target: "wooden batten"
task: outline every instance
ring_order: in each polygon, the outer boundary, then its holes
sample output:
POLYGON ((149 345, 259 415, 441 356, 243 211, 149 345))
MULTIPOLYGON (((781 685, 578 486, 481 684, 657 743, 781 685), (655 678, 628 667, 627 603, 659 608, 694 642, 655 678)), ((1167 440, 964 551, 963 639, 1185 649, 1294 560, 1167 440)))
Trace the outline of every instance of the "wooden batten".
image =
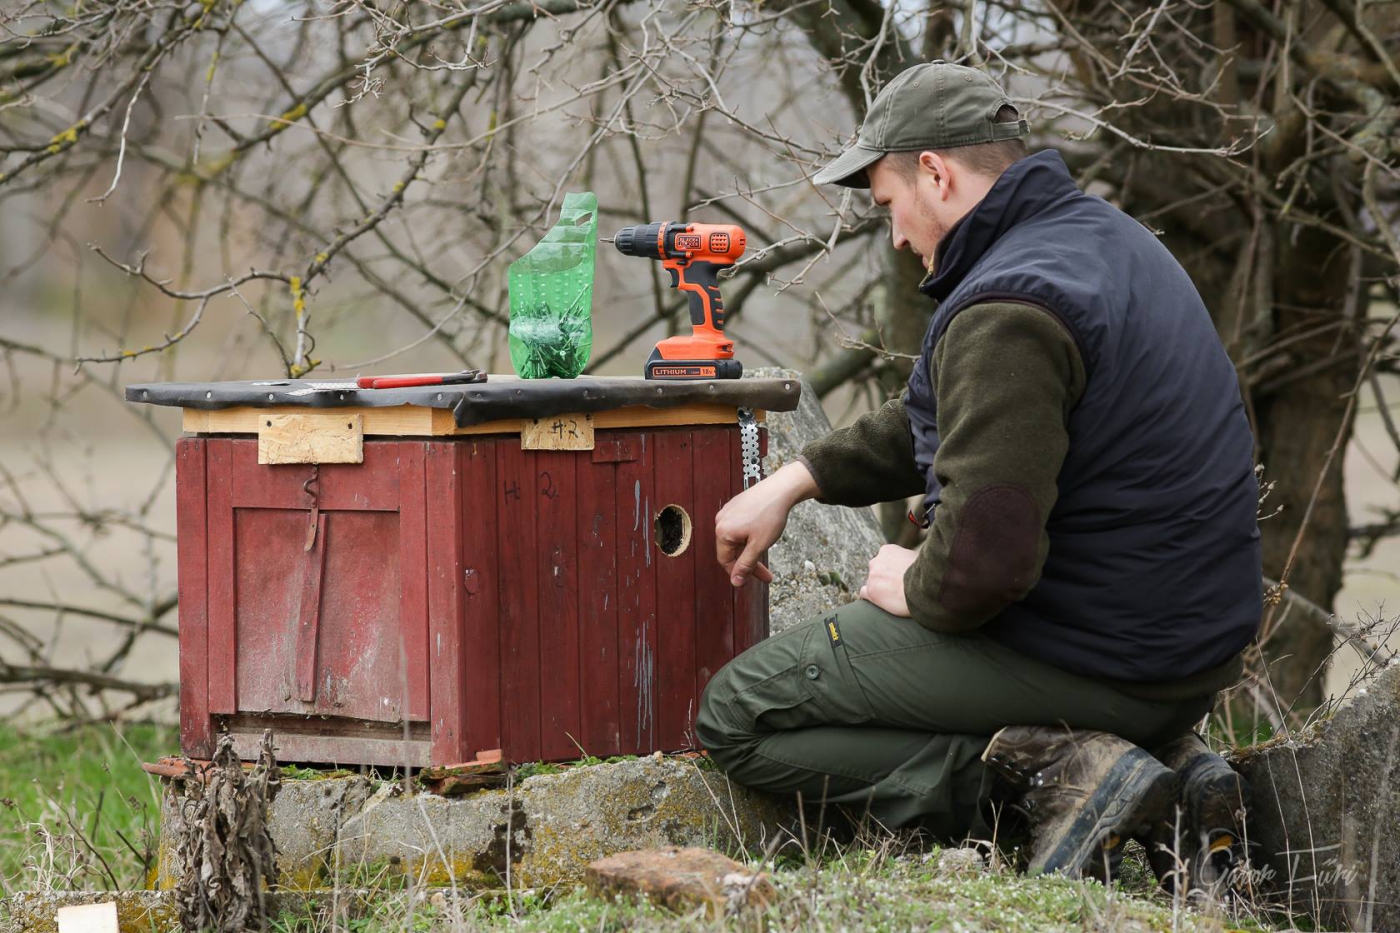
POLYGON ((557 415, 546 418, 524 419, 520 422, 522 449, 592 451, 595 446, 595 438, 593 417, 590 413, 557 415))
MULTIPOLYGON (((312 412, 334 412, 336 417, 359 416, 365 436, 455 436, 497 434, 518 435, 522 430, 522 424, 534 419, 506 419, 458 428, 450 410, 415 406, 375 407, 338 407, 322 409, 286 405, 261 407, 244 406, 213 410, 183 409, 183 431, 192 434, 257 434, 270 413, 289 414, 312 412)), ((661 409, 638 405, 591 413, 589 418, 594 429, 605 429, 707 424, 728 424, 737 422, 736 407, 719 404, 696 403, 661 409)), ((755 411, 756 420, 764 421, 766 412, 755 411)), ((570 416, 583 421, 584 414, 570 416)))
POLYGON ((258 441, 258 463, 267 465, 307 463, 363 463, 363 433, 362 416, 358 414, 344 414, 334 409, 309 409, 301 412, 264 412, 257 425, 258 441))

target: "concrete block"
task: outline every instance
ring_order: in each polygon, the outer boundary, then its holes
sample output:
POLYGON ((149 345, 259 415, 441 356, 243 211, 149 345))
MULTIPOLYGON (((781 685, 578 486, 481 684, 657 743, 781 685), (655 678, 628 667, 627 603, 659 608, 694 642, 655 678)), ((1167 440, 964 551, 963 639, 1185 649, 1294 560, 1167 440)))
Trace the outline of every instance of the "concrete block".
POLYGON ((1258 885, 1288 903, 1294 911, 1312 913, 1327 929, 1400 930, 1400 731, 1400 662, 1393 662, 1358 695, 1329 718, 1287 740, 1270 741, 1242 751, 1234 763, 1251 783, 1251 800, 1247 825, 1251 858, 1258 885))
MULTIPOLYGON (((484 790, 451 799, 427 793, 404 794, 400 783, 375 784, 362 777, 286 781, 271 807, 270 828, 278 853, 279 883, 293 890, 407 883, 485 888, 510 883, 514 888, 581 882, 590 861, 626 850, 667 846, 708 846, 725 850, 758 850, 797 818, 790 803, 735 785, 700 761, 653 756, 528 777, 513 788, 484 790)), ((171 788, 163 804, 159 886, 169 887, 183 796, 171 788)))
MULTIPOLYGON (((770 588, 770 632, 775 635, 803 621, 853 601, 868 574, 868 562, 885 542, 875 513, 869 508, 843 508, 810 501, 799 504, 791 513, 783 537, 769 550, 769 564, 776 577, 770 588)), ((766 476, 795 459, 803 446, 829 433, 833 429, 811 384, 803 380, 799 407, 793 412, 768 412, 769 450, 764 466, 766 476)), ((800 371, 776 368, 756 368, 745 373, 745 377, 802 379, 800 371)))
POLYGON ((58 912, 66 908, 116 902, 117 926, 120 933, 160 933, 179 929, 178 911, 172 892, 142 891, 96 892, 49 891, 21 891, 0 901, 0 933, 59 933, 58 912))
MULTIPOLYGON (((0 933, 60 933, 57 917, 59 911, 78 906, 116 902, 118 933, 181 933, 175 892, 167 890, 154 891, 72 891, 18 892, 0 901, 0 933)), ((382 892, 349 889, 323 890, 301 892, 270 891, 266 893, 269 914, 274 917, 285 912, 294 917, 317 918, 315 929, 344 929, 344 922, 369 915, 377 904, 383 904, 386 897, 382 892)), ((436 906, 451 906, 451 902, 433 898, 423 898, 436 906)))

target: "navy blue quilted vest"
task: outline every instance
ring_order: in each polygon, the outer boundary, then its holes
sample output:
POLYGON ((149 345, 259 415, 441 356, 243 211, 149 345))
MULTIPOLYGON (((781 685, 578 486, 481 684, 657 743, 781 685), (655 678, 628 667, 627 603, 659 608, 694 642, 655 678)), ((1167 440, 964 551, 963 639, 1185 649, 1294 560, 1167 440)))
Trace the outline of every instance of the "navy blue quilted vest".
POLYGON ((1262 609, 1261 557, 1252 440, 1235 373, 1193 282, 1167 249, 1141 224, 1102 199, 1079 190, 1058 152, 1046 150, 1017 161, 1002 174, 981 202, 953 226, 937 248, 935 272, 920 287, 938 303, 925 338, 922 359, 910 379, 907 403, 917 461, 927 477, 929 511, 936 509, 942 485, 931 466, 938 446, 937 401, 929 375, 934 348, 957 311, 980 301, 1010 301, 1041 307, 1063 322, 1076 341, 1087 375, 1086 391, 1069 418, 1069 451, 1058 478, 1058 499, 1047 521, 1050 550, 1040 578, 1028 595, 988 622, 982 631, 1010 647, 1078 674, 1139 681, 1170 681, 1226 662, 1255 635, 1262 609))

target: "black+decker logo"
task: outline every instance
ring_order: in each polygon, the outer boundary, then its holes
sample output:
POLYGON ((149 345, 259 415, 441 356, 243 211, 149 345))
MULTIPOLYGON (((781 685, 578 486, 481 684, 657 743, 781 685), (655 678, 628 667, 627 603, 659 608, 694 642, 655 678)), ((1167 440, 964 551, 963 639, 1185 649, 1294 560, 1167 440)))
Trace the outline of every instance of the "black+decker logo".
POLYGON ((675 240, 676 248, 680 250, 695 252, 699 252, 702 248, 702 236, 695 234, 677 234, 675 240))

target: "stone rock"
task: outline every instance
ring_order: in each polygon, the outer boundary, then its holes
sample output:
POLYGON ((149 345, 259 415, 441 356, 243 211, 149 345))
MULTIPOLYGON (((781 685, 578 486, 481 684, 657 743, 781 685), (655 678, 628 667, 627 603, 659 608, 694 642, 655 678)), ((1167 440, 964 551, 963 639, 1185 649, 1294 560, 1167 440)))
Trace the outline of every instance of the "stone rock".
MULTIPOLYGON (((485 789, 452 799, 428 793, 405 794, 400 783, 378 783, 359 777, 286 782, 270 809, 269 827, 278 851, 278 879, 283 886, 300 891, 330 886, 375 886, 387 877, 410 876, 419 884, 482 888, 503 885, 508 875, 514 888, 581 882, 588 863, 614 853, 647 847, 709 845, 734 849, 761 848, 796 819, 789 803, 733 784, 705 761, 657 756, 571 768, 560 773, 532 776, 507 789, 485 789)), ((183 797, 172 789, 163 800, 159 886, 173 885, 171 843, 180 831, 183 797)))
POLYGON ((1394 660, 1331 717, 1286 740, 1273 740, 1241 751, 1234 762, 1251 784, 1252 796, 1247 824, 1252 867, 1258 883, 1289 901, 1292 909, 1309 911, 1329 929, 1400 930, 1400 745, 1400 661, 1394 660))
MULTIPOLYGON (((770 632, 775 634, 807 619, 853 601, 867 576, 868 562, 885 542, 873 510, 828 506, 809 500, 793 510, 782 538, 769 551, 769 564, 776 578, 770 586, 770 632)), ((744 373, 755 378, 791 378, 803 381, 799 407, 793 412, 768 412, 769 449, 764 465, 765 477, 795 459, 803 446, 833 430, 814 390, 798 371, 776 368, 757 368, 744 373)))
POLYGON ((595 896, 609 898, 619 895, 642 897, 677 912, 686 912, 703 907, 710 917, 730 916, 747 908, 763 907, 772 902, 776 892, 766 873, 748 871, 743 864, 708 849, 675 847, 625 852, 594 861, 587 868, 585 878, 588 889, 595 896))
POLYGON ((957 848, 940 852, 938 857, 937 870, 940 875, 961 875, 976 874, 982 871, 986 866, 985 858, 981 852, 974 848, 957 848))

